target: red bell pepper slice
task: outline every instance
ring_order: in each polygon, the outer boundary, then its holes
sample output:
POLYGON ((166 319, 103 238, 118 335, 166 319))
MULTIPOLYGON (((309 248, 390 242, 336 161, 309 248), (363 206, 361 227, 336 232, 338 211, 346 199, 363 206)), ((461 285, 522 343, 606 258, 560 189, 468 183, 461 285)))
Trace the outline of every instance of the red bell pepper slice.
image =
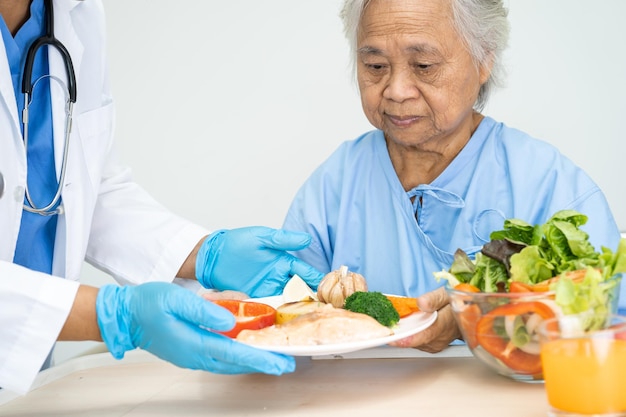
MULTIPOLYGON (((460 328, 463 334, 463 338, 468 346, 473 350, 478 344, 476 337, 476 325, 482 314, 480 307, 476 304, 467 304, 463 310, 458 313, 458 318, 460 321, 460 328)), ((458 291, 476 293, 480 292, 479 288, 469 283, 459 283, 453 288, 458 291)))
POLYGON ((554 311, 545 303, 538 301, 525 301, 500 306, 485 314, 478 322, 476 329, 476 336, 478 344, 493 356, 501 361, 510 369, 524 374, 535 375, 541 374, 542 370, 540 357, 539 355, 527 353, 513 345, 510 341, 498 335, 494 330, 494 322, 496 318, 511 315, 516 316, 533 313, 539 314, 544 319, 550 318, 555 316, 554 311))
POLYGON ((460 328, 462 332, 464 341, 465 341, 469 348, 473 349, 477 347, 479 343, 477 337, 476 332, 477 324, 481 317, 482 313, 479 306, 475 304, 466 305, 464 310, 458 313, 458 317, 460 321, 460 328))

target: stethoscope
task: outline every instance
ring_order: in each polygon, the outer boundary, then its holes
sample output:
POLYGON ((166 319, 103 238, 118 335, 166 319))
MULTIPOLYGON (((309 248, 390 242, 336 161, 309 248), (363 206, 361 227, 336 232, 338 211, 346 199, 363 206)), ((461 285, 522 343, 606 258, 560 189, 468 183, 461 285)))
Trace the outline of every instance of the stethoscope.
MULTIPOLYGON (((66 109, 66 116, 64 146, 60 175, 56 192, 51 202, 43 207, 36 206, 31 197, 26 183, 24 210, 42 215, 54 215, 62 212, 61 206, 55 208, 60 199, 66 172, 69 140, 71 130, 73 105, 76 101, 76 80, 71 57, 65 46, 54 37, 54 24, 52 0, 44 0, 46 32, 44 36, 37 38, 30 47, 27 54, 23 72, 22 85, 22 91, 24 95, 24 108, 22 113, 24 146, 28 150, 28 132, 30 98, 34 88, 44 77, 37 79, 33 84, 32 79, 33 67, 37 51, 41 47, 48 45, 56 48, 61 55, 66 70, 68 83, 67 87, 68 93, 66 109)), ((0 197, 3 191, 4 183, 0 175, 0 197)), ((62 83, 58 78, 49 74, 48 77, 62 83)))

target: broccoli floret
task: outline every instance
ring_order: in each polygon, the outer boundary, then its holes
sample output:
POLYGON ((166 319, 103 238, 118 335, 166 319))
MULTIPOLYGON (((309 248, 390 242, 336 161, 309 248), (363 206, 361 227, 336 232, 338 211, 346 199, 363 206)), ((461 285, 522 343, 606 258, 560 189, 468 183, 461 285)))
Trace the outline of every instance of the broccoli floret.
POLYGON ((362 313, 371 316, 384 326, 391 327, 398 323, 400 319, 399 314, 389 299, 385 295, 380 292, 370 292, 356 291, 345 299, 344 308, 353 312, 362 313))

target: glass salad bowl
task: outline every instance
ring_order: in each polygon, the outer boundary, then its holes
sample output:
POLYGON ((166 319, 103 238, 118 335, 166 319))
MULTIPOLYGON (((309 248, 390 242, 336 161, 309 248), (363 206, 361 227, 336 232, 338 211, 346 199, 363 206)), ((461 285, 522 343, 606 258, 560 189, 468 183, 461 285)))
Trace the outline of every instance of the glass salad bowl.
MULTIPOLYGON (((555 291, 527 292, 473 292, 447 287, 453 314, 467 345, 474 356, 489 368, 501 375, 521 382, 543 382, 538 332, 538 326, 545 319, 571 314, 562 302, 557 304, 555 291)), ((593 326, 593 320, 603 321, 608 315, 617 311, 617 303, 621 273, 600 284, 593 297, 589 297, 589 303, 586 311, 589 315, 589 327, 593 326)))

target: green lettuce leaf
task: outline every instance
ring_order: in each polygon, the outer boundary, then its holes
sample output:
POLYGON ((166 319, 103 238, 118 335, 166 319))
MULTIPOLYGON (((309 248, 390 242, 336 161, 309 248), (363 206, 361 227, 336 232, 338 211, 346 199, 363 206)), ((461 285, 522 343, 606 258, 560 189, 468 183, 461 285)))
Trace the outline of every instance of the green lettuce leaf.
POLYGON ((511 256, 510 262, 511 266, 511 280, 529 284, 534 284, 549 279, 554 276, 554 271, 555 267, 547 260, 543 256, 538 246, 527 246, 518 253, 511 256))

